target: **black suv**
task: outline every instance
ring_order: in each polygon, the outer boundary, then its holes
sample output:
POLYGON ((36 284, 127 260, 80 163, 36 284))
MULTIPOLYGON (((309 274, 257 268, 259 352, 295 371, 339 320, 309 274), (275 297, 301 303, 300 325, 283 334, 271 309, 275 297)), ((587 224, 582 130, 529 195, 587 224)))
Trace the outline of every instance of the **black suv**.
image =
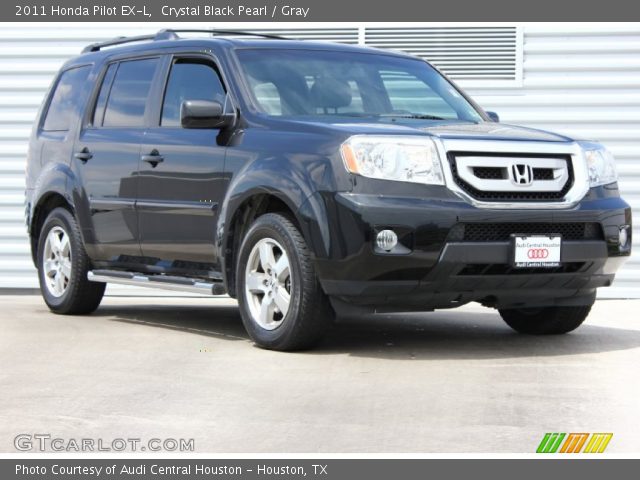
POLYGON ((238 299, 243 322, 251 338, 262 347, 280 350, 307 348, 318 340, 337 314, 430 310, 455 307, 474 301, 498 309, 505 321, 518 332, 542 334, 570 332, 584 321, 594 301, 597 287, 608 286, 631 251, 631 209, 619 196, 614 158, 601 145, 542 131, 501 124, 427 62, 403 54, 353 46, 295 41, 233 32, 207 32, 207 38, 181 38, 174 29, 151 36, 124 38, 88 46, 79 57, 66 63, 55 80, 34 127, 28 155, 26 213, 33 254, 44 298, 51 311, 68 314, 89 313, 99 306, 107 282, 228 295, 238 299))

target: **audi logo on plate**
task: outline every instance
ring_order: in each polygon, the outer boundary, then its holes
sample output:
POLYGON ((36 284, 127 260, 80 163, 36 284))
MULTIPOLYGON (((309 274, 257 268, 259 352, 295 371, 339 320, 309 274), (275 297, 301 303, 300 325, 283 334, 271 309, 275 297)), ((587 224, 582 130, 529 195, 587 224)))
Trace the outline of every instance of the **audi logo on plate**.
POLYGON ((527 257, 530 259, 546 259, 549 255, 549 250, 546 248, 530 248, 527 253, 527 257))

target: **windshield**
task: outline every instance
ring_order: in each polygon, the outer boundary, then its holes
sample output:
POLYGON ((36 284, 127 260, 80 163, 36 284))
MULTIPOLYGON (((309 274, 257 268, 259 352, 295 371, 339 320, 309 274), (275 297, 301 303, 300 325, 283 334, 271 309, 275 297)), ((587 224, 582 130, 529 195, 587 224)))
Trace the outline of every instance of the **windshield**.
POLYGON ((366 53, 317 50, 254 49, 239 49, 237 54, 251 91, 259 108, 266 114, 274 116, 314 116, 329 115, 375 117, 401 117, 434 120, 456 120, 478 122, 483 118, 466 99, 440 74, 425 62, 415 59, 366 53))

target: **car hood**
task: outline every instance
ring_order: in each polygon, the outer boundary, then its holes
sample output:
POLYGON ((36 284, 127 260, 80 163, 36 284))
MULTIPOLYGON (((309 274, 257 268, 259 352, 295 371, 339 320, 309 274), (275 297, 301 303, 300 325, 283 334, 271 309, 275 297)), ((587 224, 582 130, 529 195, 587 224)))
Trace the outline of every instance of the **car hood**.
POLYGON ((325 118, 316 116, 292 120, 296 123, 301 123, 318 127, 336 129, 351 135, 362 134, 422 135, 435 136, 444 139, 466 139, 512 141, 570 142, 572 138, 546 131, 535 129, 499 123, 487 122, 474 123, 468 122, 445 122, 395 118, 361 118, 336 117, 330 116, 325 118))

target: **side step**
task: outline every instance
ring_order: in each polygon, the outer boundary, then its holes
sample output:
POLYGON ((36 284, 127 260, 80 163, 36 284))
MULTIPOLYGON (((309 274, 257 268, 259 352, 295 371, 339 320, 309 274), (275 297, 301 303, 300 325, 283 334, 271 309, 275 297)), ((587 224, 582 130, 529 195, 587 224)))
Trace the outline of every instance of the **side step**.
POLYGON ((184 277, 180 277, 156 274, 148 274, 111 270, 94 270, 87 273, 87 277, 89 281, 121 284, 188 292, 209 295, 223 295, 227 293, 222 282, 211 282, 184 277))

